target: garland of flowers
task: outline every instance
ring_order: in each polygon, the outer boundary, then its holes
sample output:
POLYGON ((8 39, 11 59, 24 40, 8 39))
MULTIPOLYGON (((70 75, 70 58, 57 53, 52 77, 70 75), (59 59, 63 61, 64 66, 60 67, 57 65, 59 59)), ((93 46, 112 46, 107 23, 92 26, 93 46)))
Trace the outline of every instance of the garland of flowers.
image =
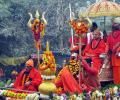
POLYGON ((29 78, 29 75, 24 74, 22 81, 22 86, 24 86, 24 83, 28 82, 29 78))
POLYGON ((56 66, 55 61, 53 55, 49 55, 45 54, 43 56, 43 60, 42 64, 39 65, 40 72, 41 71, 45 70, 49 68, 50 68, 51 71, 56 71, 56 66))
POLYGON ((87 33, 88 31, 88 25, 86 24, 82 21, 78 20, 72 20, 71 22, 70 20, 70 24, 74 30, 76 34, 80 35, 84 33, 87 33))
POLYGON ((35 19, 33 23, 31 28, 34 33, 37 34, 42 31, 44 31, 44 27, 43 23, 41 23, 39 19, 35 19))
POLYGON ((109 85, 107 86, 101 89, 103 90, 99 91, 101 90, 94 90, 90 92, 85 92, 85 91, 82 93, 81 94, 75 93, 71 95, 69 93, 65 93, 60 95, 56 94, 51 94, 53 95, 52 98, 53 96, 52 100, 120 100, 120 85, 109 85))
POLYGON ((70 60, 68 67, 70 71, 73 75, 77 75, 79 72, 79 62, 76 62, 76 60, 70 60))

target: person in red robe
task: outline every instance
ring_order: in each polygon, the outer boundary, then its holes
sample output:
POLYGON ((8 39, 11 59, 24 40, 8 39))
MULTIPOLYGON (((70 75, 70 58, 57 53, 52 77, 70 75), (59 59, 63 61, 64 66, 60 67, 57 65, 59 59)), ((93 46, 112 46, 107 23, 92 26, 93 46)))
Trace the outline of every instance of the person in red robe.
POLYGON ((32 91, 37 91, 38 89, 39 84, 41 84, 42 80, 41 76, 38 70, 34 68, 34 63, 32 59, 29 59, 26 63, 26 67, 22 70, 16 79, 14 83, 14 86, 13 87, 17 89, 25 90, 32 91))
POLYGON ((63 67, 63 68, 59 73, 55 80, 55 84, 57 88, 62 87, 63 89, 62 93, 67 92, 71 93, 69 94, 74 94, 75 92, 80 93, 82 93, 82 90, 80 86, 79 85, 78 81, 77 76, 79 73, 79 64, 76 57, 77 57, 77 53, 72 53, 70 59, 69 64, 65 64, 67 65, 63 67))
MULTIPOLYGON (((83 51, 87 43, 87 39, 86 34, 82 34, 82 40, 81 38, 82 45, 82 49, 83 51)), ((76 46, 79 46, 79 38, 77 34, 74 34, 73 38, 73 42, 74 44, 72 45, 76 46)), ((70 47, 71 49, 72 43, 72 37, 69 38, 70 47)))
POLYGON ((119 51, 118 47, 119 49, 120 47, 120 17, 118 17, 113 20, 112 31, 109 35, 107 41, 106 53, 108 53, 110 55, 113 69, 113 75, 114 83, 116 84, 120 84, 120 59, 117 55, 117 51, 119 51))
POLYGON ((89 45, 88 43, 84 51, 83 52, 83 57, 87 59, 87 58, 91 58, 93 63, 93 66, 97 66, 96 67, 98 70, 99 72, 101 65, 102 67, 102 58, 101 60, 100 55, 105 53, 106 44, 105 43, 103 39, 101 39, 101 35, 100 30, 98 27, 95 31, 94 29, 93 37, 94 36, 89 45))
POLYGON ((99 88, 100 87, 99 76, 99 72, 102 65, 102 61, 103 61, 100 57, 101 54, 106 52, 105 51, 106 46, 104 40, 102 40, 100 36, 101 34, 99 29, 95 29, 97 30, 94 30, 93 36, 94 36, 89 45, 88 43, 83 53, 83 54, 82 58, 85 60, 82 60, 83 68, 84 70, 80 76, 81 78, 80 77, 81 82, 81 86, 84 86, 82 87, 86 89, 84 90, 90 91, 95 88, 99 88))

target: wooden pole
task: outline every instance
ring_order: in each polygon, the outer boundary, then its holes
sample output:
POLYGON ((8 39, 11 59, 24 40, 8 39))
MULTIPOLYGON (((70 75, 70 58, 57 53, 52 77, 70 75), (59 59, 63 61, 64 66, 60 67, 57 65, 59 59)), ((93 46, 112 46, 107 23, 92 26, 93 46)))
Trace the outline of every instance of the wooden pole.
POLYGON ((40 62, 39 59, 40 59, 39 54, 40 56, 40 50, 38 48, 37 53, 38 59, 38 63, 37 63, 39 67, 40 62))
POLYGON ((79 70, 79 87, 80 85, 80 81, 81 81, 80 77, 81 69, 81 49, 82 45, 81 40, 82 38, 80 34, 79 37, 79 67, 80 65, 79 70))
POLYGON ((104 30, 105 32, 106 22, 106 16, 104 16, 104 30))
MULTIPOLYGON (((73 34, 73 29, 71 27, 71 34, 72 40, 71 47, 75 46, 74 45, 73 34)), ((72 15, 71 4, 69 3, 70 16, 70 20, 72 20, 72 15)))
POLYGON ((39 46, 37 50, 37 56, 38 60, 37 65, 39 68, 40 60, 40 55, 41 43, 41 39, 40 37, 39 44, 38 43, 39 46))

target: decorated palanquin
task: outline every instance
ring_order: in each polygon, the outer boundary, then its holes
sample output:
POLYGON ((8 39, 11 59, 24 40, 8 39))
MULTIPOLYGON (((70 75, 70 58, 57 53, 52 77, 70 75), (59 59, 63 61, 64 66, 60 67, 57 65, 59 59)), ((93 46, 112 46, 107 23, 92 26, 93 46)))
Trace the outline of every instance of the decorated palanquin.
POLYGON ((42 93, 44 97, 45 95, 47 97, 48 94, 52 92, 53 94, 56 90, 56 87, 54 83, 51 81, 55 78, 56 66, 55 59, 53 54, 52 51, 49 50, 49 45, 47 41, 46 48, 46 52, 45 50, 42 56, 42 62, 39 66, 39 70, 42 76, 43 80, 42 84, 39 85, 39 89, 40 93, 42 93))

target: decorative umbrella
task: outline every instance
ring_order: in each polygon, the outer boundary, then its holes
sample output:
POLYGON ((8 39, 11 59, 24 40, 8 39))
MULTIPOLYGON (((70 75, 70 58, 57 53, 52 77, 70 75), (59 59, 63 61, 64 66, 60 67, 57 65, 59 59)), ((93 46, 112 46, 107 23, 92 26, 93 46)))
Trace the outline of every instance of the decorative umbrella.
POLYGON ((97 17, 104 16, 104 30, 105 28, 105 16, 115 16, 113 17, 118 16, 120 16, 120 7, 118 3, 117 5, 117 3, 106 0, 101 0, 103 1, 100 1, 96 3, 95 3, 88 7, 88 10, 87 8, 84 14, 84 12, 79 15, 82 15, 84 17, 88 16, 89 17, 97 17))
POLYGON ((104 16, 120 16, 120 7, 118 3, 117 5, 117 3, 106 0, 101 0, 103 1, 100 1, 91 5, 88 9, 87 8, 85 13, 83 13, 83 16, 95 17, 104 16))

